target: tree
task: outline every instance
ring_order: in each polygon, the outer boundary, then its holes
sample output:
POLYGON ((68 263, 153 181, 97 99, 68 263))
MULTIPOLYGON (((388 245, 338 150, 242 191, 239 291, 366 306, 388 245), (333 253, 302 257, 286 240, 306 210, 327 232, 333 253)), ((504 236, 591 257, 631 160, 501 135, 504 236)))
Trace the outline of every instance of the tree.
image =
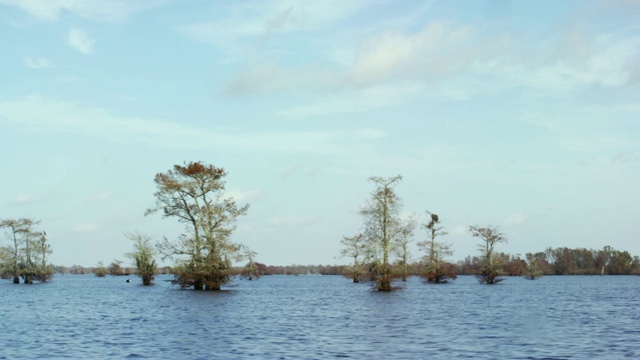
POLYGON ((123 261, 115 259, 109 264, 108 271, 111 276, 119 276, 124 275, 124 272, 121 264, 122 264, 123 261))
POLYGON ((414 214, 407 219, 401 222, 397 238, 395 239, 396 243, 396 252, 400 260, 401 271, 401 275, 402 281, 407 281, 408 265, 410 255, 408 249, 408 248, 413 239, 414 231, 416 224, 417 220, 414 214))
POLYGON ((39 221, 27 218, 21 218, 17 220, 9 219, 0 221, 0 228, 7 228, 9 231, 9 237, 11 241, 11 245, 8 249, 8 255, 4 267, 6 272, 10 273, 14 283, 18 284, 22 276, 24 283, 29 284, 33 283, 34 279, 45 283, 53 274, 50 268, 47 264, 47 255, 51 253, 45 231, 39 232, 32 228, 40 223, 39 221))
POLYGON ((40 232, 42 233, 37 234, 35 244, 35 249, 40 257, 40 261, 38 275, 40 281, 45 282, 52 276, 54 272, 51 266, 47 265, 47 255, 51 254, 52 252, 50 245, 48 242, 47 235, 45 231, 40 232))
POLYGON ((17 220, 10 219, 2 220, 0 223, 0 228, 9 228, 9 236, 12 242, 13 247, 11 248, 10 259, 10 268, 13 278, 13 283, 18 284, 20 283, 21 268, 20 267, 22 258, 21 253, 21 246, 25 241, 26 236, 34 222, 32 219, 21 218, 17 220))
POLYGON ((361 257, 363 257, 366 250, 367 244, 364 234, 358 234, 350 237, 344 236, 340 244, 344 247, 341 251, 341 256, 353 258, 353 263, 351 272, 352 274, 352 278, 354 283, 359 283, 361 274, 360 269, 362 262, 361 257))
POLYGON ((438 238, 447 234, 440 225, 439 215, 426 211, 430 218, 429 222, 422 225, 428 232, 427 240, 418 243, 419 247, 426 252, 426 277, 428 282, 432 282, 438 284, 447 282, 447 279, 455 279, 456 277, 454 266, 446 262, 445 257, 453 255, 449 243, 435 240, 438 238))
POLYGON ((164 239, 160 245, 160 250, 165 258, 176 258, 176 265, 172 269, 175 276, 175 283, 183 287, 192 287, 196 290, 220 290, 221 286, 229 281, 232 274, 231 259, 241 260, 240 246, 231 241, 230 237, 235 227, 236 218, 247 213, 248 205, 238 207, 233 199, 223 197, 225 185, 223 179, 227 174, 224 169, 198 162, 191 162, 183 165, 175 165, 173 169, 156 175, 154 180, 157 188, 156 194, 156 206, 147 210, 146 215, 162 210, 164 218, 175 218, 185 225, 185 233, 175 240, 164 239))
POLYGON ((371 254, 370 256, 376 265, 375 272, 376 276, 377 290, 382 291, 392 291, 389 258, 393 241, 399 232, 399 212, 401 205, 401 200, 393 190, 393 186, 403 178, 399 175, 390 178, 374 177, 368 178, 377 186, 371 194, 371 198, 369 202, 360 212, 365 221, 365 234, 369 243, 371 254))
MULTIPOLYGON (((70 268, 69 272, 72 274, 77 274, 82 275, 80 274, 85 274, 87 270, 82 266, 80 265, 72 265, 70 268)), ((106 271, 105 269, 105 273, 106 275, 106 271)), ((101 264, 101 262, 98 263, 101 264)))
POLYGON ((157 271, 157 266, 154 258, 156 254, 155 250, 151 243, 151 239, 149 236, 135 232, 133 233, 126 233, 125 235, 129 240, 133 241, 134 251, 127 254, 127 257, 133 260, 137 269, 137 273, 142 279, 143 285, 146 286, 153 285, 153 281, 157 271))
POLYGON ((500 266, 494 258, 494 248, 498 243, 507 242, 507 240, 497 227, 490 226, 486 227, 470 226, 469 231, 473 237, 481 238, 481 242, 478 246, 481 254, 481 273, 477 277, 481 283, 491 284, 495 284, 503 280, 497 276, 500 274, 500 266))
POLYGON ((259 278, 261 274, 258 264, 254 260, 257 254, 256 252, 245 246, 242 246, 243 256, 248 261, 246 265, 242 271, 242 275, 251 281, 254 278, 259 278))
POLYGON ((528 267, 527 266, 526 278, 532 280, 542 276, 543 272, 540 264, 540 260, 535 254, 531 253, 526 253, 526 260, 528 267))
POLYGON ((0 278, 4 279, 8 279, 12 277, 12 273, 10 263, 11 263, 12 255, 11 247, 7 246, 0 246, 0 278))
MULTIPOLYGON (((108 272, 108 269, 105 267, 103 262, 101 261, 99 261, 95 269, 94 268, 94 273, 96 277, 105 277, 108 272)), ((75 272, 73 268, 72 269, 72 273, 77 273, 81 274, 85 272, 84 271, 80 272, 81 271, 75 272)))

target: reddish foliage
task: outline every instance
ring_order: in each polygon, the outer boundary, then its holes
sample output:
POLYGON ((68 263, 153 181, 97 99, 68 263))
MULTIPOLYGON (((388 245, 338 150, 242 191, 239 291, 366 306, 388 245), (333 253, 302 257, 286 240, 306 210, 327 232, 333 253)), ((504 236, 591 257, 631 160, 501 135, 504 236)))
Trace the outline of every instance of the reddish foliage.
POLYGON ((187 165, 187 166, 184 172, 186 176, 187 175, 193 175, 204 172, 206 169, 204 165, 203 165, 199 162, 192 162, 187 165))

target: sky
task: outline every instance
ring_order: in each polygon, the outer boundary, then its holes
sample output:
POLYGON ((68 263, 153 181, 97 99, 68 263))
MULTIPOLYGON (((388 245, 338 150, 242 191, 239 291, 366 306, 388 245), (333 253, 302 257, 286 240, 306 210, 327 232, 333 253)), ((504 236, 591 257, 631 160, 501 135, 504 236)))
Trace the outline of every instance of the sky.
MULTIPOLYGON (((509 240, 496 250, 521 255, 554 247, 616 248, 640 256, 640 24, 640 1, 406 1, 278 0, 225 2, 161 0, 0 0, 0 219, 34 218, 48 234, 54 264, 91 266, 123 259, 133 246, 124 233, 139 232, 158 239, 175 238, 185 230, 176 220, 143 213, 155 204, 153 175, 194 160, 226 169, 226 193, 251 208, 239 219, 232 239, 257 251, 259 261, 269 265, 349 263, 339 256, 341 238, 362 232, 364 223, 359 213, 374 187, 368 177, 403 175, 395 190, 402 199, 402 217, 414 214, 425 224, 428 210, 439 215, 454 252, 451 262, 476 255, 478 241, 467 232, 469 225, 498 226, 509 240)), ((424 228, 416 228, 410 257, 415 260, 423 256, 414 243, 426 239, 424 228)), ((0 243, 10 243, 3 232, 0 243)))

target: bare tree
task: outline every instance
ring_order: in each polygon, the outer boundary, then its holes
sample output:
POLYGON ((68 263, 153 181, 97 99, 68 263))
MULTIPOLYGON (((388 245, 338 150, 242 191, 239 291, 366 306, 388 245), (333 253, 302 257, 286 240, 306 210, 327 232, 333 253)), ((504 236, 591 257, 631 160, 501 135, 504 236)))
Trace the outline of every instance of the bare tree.
POLYGON ((230 237, 235 228, 236 218, 247 213, 248 205, 238 207, 233 199, 223 197, 226 170, 198 162, 191 162, 184 165, 175 165, 173 169, 155 176, 156 190, 156 206, 147 210, 146 215, 162 210, 165 218, 175 218, 185 225, 186 233, 175 240, 164 239, 160 246, 161 253, 167 258, 176 258, 176 265, 172 269, 176 277, 175 282, 183 287, 192 287, 196 290, 220 290, 221 286, 229 281, 232 274, 231 259, 241 259, 240 246, 231 241, 230 237))
POLYGON ((481 272, 477 277, 481 283, 491 284, 495 284, 503 280, 503 279, 497 277, 501 274, 500 265, 494 258, 494 248, 498 243, 507 242, 507 240, 497 227, 491 226, 486 227, 470 226, 468 231, 475 237, 480 238, 482 242, 477 246, 481 254, 481 272))
POLYGON ((369 202, 360 212, 365 221, 365 234, 370 244, 373 255, 377 265, 376 271, 377 275, 377 290, 382 291, 391 291, 391 272, 389 259, 394 238, 399 232, 399 210, 401 206, 401 201, 393 189, 393 186, 403 178, 399 175, 390 178, 374 177, 368 178, 377 186, 371 194, 371 198, 369 202))
POLYGON ((452 255, 452 251, 450 245, 443 241, 438 241, 437 239, 447 234, 440 225, 439 215, 426 211, 430 218, 428 223, 422 225, 427 230, 428 234, 427 240, 418 243, 419 247, 426 252, 425 258, 426 262, 426 277, 428 282, 432 282, 438 284, 447 282, 447 280, 456 278, 454 267, 445 260, 447 257, 452 255))
POLYGON ((345 257, 349 257, 353 259, 353 263, 351 272, 352 274, 352 278, 354 283, 360 283, 361 270, 360 268, 363 262, 362 258, 364 257, 366 250, 367 246, 367 242, 364 234, 358 234, 350 237, 344 236, 340 244, 344 247, 341 251, 341 256, 345 257))

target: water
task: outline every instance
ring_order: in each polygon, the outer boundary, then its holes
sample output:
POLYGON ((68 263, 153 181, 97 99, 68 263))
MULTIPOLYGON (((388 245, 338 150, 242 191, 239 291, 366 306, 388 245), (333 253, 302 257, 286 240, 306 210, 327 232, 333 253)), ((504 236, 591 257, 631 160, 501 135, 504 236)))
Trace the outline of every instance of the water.
POLYGON ((353 284, 347 279, 335 276, 268 276, 256 281, 237 281, 224 292, 212 293, 181 290, 158 278, 154 287, 142 287, 136 277, 128 284, 123 277, 97 278, 91 275, 57 275, 51 283, 26 286, 0 281, 0 359, 86 358, 97 359, 149 358, 156 359, 329 359, 333 358, 382 359, 597 359, 640 358, 640 277, 551 276, 533 281, 513 277, 495 286, 479 285, 473 277, 461 277, 453 283, 444 285, 426 285, 416 278, 410 279, 404 289, 389 293, 373 292, 366 284, 353 284))

